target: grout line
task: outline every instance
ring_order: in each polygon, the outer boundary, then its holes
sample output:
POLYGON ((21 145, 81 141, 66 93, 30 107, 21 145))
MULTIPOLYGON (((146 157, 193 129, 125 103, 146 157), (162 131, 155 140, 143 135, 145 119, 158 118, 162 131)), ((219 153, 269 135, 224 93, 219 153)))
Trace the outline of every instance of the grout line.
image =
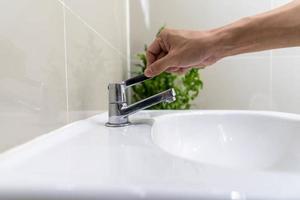
POLYGON ((126 54, 127 58, 127 77, 125 78, 129 78, 131 75, 131 56, 130 41, 131 37, 130 39, 130 30, 131 26, 130 19, 130 5, 129 1, 131 0, 126 0, 126 38, 127 42, 126 46, 127 52, 126 50, 127 56, 126 54))
POLYGON ((63 11, 63 25, 64 43, 64 47, 65 67, 65 80, 66 98, 66 107, 67 113, 66 118, 68 124, 70 122, 69 111, 69 92, 68 75, 68 63, 67 46, 67 42, 66 25, 66 12, 65 7, 62 7, 63 11))
MULTIPOLYGON (((269 68, 270 72, 269 71, 270 75, 269 86, 270 88, 270 107, 272 111, 274 109, 273 100, 273 50, 271 50, 270 53, 270 70, 269 68)), ((272 10, 274 6, 274 1, 272 0, 270 0, 270 6, 272 10)))
POLYGON ((56 0, 60 3, 61 3, 64 8, 69 10, 72 15, 74 16, 83 24, 90 30, 93 32, 101 39, 112 49, 124 59, 126 60, 126 56, 117 48, 107 39, 102 35, 98 32, 90 25, 79 15, 68 6, 66 4, 64 1, 65 0, 56 0))

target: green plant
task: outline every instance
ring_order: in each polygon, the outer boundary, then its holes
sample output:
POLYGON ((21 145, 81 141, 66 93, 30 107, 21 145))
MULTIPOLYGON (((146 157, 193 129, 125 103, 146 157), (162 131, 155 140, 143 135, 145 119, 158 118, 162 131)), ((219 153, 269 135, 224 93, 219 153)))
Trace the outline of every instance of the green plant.
MULTIPOLYGON (((148 109, 189 109, 191 105, 191 101, 195 99, 198 95, 200 90, 203 86, 203 83, 200 79, 199 73, 199 69, 192 69, 184 75, 178 76, 180 75, 175 75, 170 73, 164 72, 157 76, 140 84, 136 85, 132 87, 133 92, 132 97, 135 102, 156 94, 170 88, 174 88, 176 92, 176 101, 168 104, 164 103, 156 105, 148 109)), ((147 47, 145 44, 145 52, 136 55, 140 62, 140 63, 135 65, 136 68, 135 75, 143 74, 145 69, 147 65, 147 61, 146 56, 147 47)))

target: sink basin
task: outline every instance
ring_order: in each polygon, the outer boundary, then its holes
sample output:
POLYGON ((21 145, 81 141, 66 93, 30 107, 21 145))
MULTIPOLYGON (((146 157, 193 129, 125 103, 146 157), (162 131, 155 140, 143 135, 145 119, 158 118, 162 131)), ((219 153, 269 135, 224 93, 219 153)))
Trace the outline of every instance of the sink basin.
POLYGON ((300 115, 273 112, 239 111, 150 111, 140 111, 131 117, 132 126, 117 128, 109 128, 105 126, 107 120, 107 113, 103 113, 84 120, 78 121, 51 132, 10 150, 0 155, 0 199, 9 200, 39 199, 48 200, 79 200, 120 199, 141 200, 179 199, 190 200, 227 200, 238 199, 242 200, 271 199, 300 199, 300 129, 300 115))
POLYGON ((152 130, 152 137, 154 142, 164 150, 174 155, 201 163, 211 164, 226 167, 243 170, 258 170, 279 169, 290 170, 294 169, 299 162, 300 158, 297 154, 300 150, 300 119, 298 115, 269 112, 241 111, 196 111, 162 116, 156 118, 152 130))

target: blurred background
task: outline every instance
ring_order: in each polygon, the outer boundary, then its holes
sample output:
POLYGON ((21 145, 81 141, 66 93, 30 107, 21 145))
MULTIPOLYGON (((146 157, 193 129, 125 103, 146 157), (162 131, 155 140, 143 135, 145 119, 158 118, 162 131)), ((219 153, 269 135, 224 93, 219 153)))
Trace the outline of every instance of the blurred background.
MULTIPOLYGON (((85 118, 98 113, 107 109, 107 83, 122 80, 130 76, 131 67, 137 62, 136 54, 143 51, 145 44, 149 44, 153 40, 158 29, 164 25, 174 28, 203 30, 221 26, 246 16, 253 15, 289 2, 289 0, 213 0, 207 1, 199 0, 68 0, 0 0, 0 7, 0 141, 0 152, 10 147, 60 127, 73 121, 85 118)), ((300 113, 300 47, 235 56, 227 58, 204 70, 199 71, 204 86, 199 95, 192 104, 193 109, 236 109, 271 110, 296 113, 300 113)))

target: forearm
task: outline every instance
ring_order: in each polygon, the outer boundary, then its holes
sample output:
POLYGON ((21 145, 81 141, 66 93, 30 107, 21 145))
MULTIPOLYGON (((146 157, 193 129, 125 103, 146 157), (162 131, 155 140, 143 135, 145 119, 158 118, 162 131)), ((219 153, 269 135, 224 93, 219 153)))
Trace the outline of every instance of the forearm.
POLYGON ((225 57, 244 53, 253 52, 271 49, 290 47, 300 46, 300 0, 296 0, 284 6, 268 12, 252 17, 248 17, 231 24, 211 31, 216 39, 216 47, 218 50, 219 57, 225 57))
POLYGON ((248 17, 223 27, 207 31, 193 31, 169 29, 164 29, 155 40, 148 48, 147 55, 148 66, 145 72, 145 76, 152 77, 158 75, 164 71, 171 72, 184 72, 190 68, 196 66, 200 68, 208 66, 213 64, 225 57, 245 53, 280 48, 300 46, 300 0, 296 0, 284 6, 262 14, 251 17, 248 17))

